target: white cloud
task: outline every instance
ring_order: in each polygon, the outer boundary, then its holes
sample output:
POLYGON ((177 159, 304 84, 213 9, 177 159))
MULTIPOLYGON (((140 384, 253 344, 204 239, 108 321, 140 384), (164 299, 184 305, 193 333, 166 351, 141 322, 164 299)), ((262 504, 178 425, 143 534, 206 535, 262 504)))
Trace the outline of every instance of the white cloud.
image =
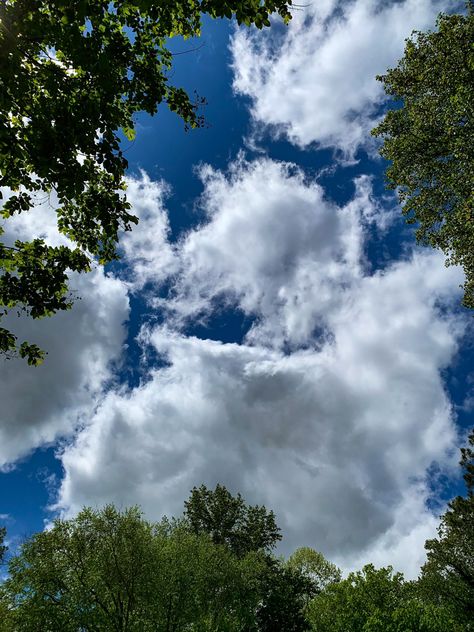
POLYGON ((53 318, 36 321, 5 322, 19 337, 38 344, 49 353, 42 367, 28 367, 25 361, 20 359, 1 360, 0 399, 2 403, 0 434, 0 463, 4 466, 37 447, 71 433, 83 416, 89 414, 104 386, 113 376, 110 362, 118 359, 122 350, 125 336, 124 322, 128 317, 128 300, 124 286, 120 281, 106 276, 101 270, 96 270, 85 277, 73 276, 72 283, 81 299, 77 301, 71 311, 56 314, 53 318))
POLYGON ((425 541, 435 536, 439 521, 437 517, 426 510, 427 493, 425 485, 421 484, 417 486, 413 484, 405 493, 401 501, 393 511, 393 521, 389 528, 366 549, 354 555, 348 560, 341 556, 340 560, 350 570, 358 570, 370 561, 377 567, 395 565, 395 570, 400 570, 397 566, 397 561, 402 560, 402 569, 408 578, 417 578, 420 568, 426 560, 424 545, 425 541))
POLYGON ((132 204, 133 212, 139 219, 138 225, 134 227, 132 231, 121 235, 120 246, 126 265, 122 272, 132 290, 141 291, 147 283, 158 285, 173 273, 176 261, 173 249, 169 241, 170 227, 164 203, 170 192, 169 186, 163 181, 158 182, 152 181, 145 172, 141 172, 140 177, 127 177, 127 198, 132 204))
MULTIPOLYGON (((169 228, 163 201, 168 192, 168 186, 162 182, 152 182, 144 172, 138 178, 128 177, 128 197, 140 222, 133 232, 123 234, 120 244, 125 266, 116 272, 123 274, 124 280, 105 273, 102 267, 95 266, 92 272, 84 275, 71 274, 70 287, 77 298, 72 309, 42 320, 18 319, 13 315, 3 321, 18 337, 36 343, 48 353, 42 367, 27 367, 25 360, 0 358, 1 381, 0 386, 0 398, 2 405, 0 424, 0 467, 8 469, 18 459, 33 449, 71 434, 92 413, 104 390, 115 379, 114 362, 120 362, 126 335, 125 323, 129 316, 128 291, 140 291, 149 281, 158 284, 172 271, 173 255, 172 248, 167 240, 169 228)), ((52 246, 70 245, 69 240, 57 230, 55 209, 57 201, 54 195, 47 198, 43 195, 34 209, 11 218, 4 224, 7 231, 4 236, 9 244, 18 239, 28 240, 40 237, 52 246)), ((6 199, 9 191, 4 191, 6 199)))
MULTIPOLYGON (((453 415, 439 374, 455 354, 464 323, 439 313, 436 305, 450 302, 461 279, 459 269, 446 269, 439 254, 422 252, 374 273, 365 259, 367 228, 372 221, 382 229, 386 220, 385 209, 373 200, 369 177, 356 180, 353 199, 342 208, 327 199, 322 188, 292 165, 262 159, 249 164, 240 159, 225 174, 203 167, 204 192, 201 202, 207 220, 173 246, 168 241, 168 225, 164 207, 165 184, 152 182, 144 175, 129 182, 129 196, 143 224, 124 241, 125 260, 129 267, 126 283, 99 270, 74 279, 73 286, 83 298, 71 311, 40 322, 19 321, 19 332, 50 351, 45 365, 39 369, 28 368, 24 362, 12 361, 2 366, 0 456, 6 465, 35 447, 75 433, 61 454, 65 473, 59 492, 57 508, 70 515, 84 504, 141 504, 150 517, 179 513, 192 485, 223 483, 249 500, 273 508, 284 531, 284 552, 310 544, 349 570, 367 560, 382 564, 391 563, 414 575, 422 559, 424 539, 433 533, 436 521, 425 507, 428 490, 424 474, 434 459, 444 464, 456 438, 453 415), (155 367, 140 386, 129 390, 110 382, 114 375, 111 362, 120 358, 128 313, 127 289, 159 286, 170 274, 174 281, 174 298, 166 306, 178 327, 188 317, 212 315, 213 307, 225 304, 244 311, 257 320, 242 345, 195 339, 168 328, 144 328, 141 341, 167 360, 165 365, 155 367)), ((29 237, 41 231, 49 242, 58 243, 63 238, 55 234, 54 214, 38 209, 11 221, 11 235, 29 237)))
POLYGON ((239 93, 250 97, 252 116, 262 126, 272 126, 276 134, 286 134, 291 141, 302 148, 314 143, 323 147, 334 147, 347 159, 353 158, 358 148, 369 143, 369 132, 376 122, 378 107, 385 101, 382 85, 374 79, 377 74, 382 74, 402 56, 405 38, 415 29, 424 30, 434 25, 436 15, 451 4, 445 0, 407 0, 387 2, 383 0, 318 0, 293 13, 294 17, 285 34, 278 39, 271 33, 239 30, 233 39, 232 46, 234 78, 234 89, 239 93))
MULTIPOLYGON (((110 392, 72 446, 67 447, 62 459, 65 473, 58 504, 74 513, 82 504, 115 502, 122 506, 139 502, 150 517, 159 518, 163 513, 178 514, 192 486, 204 482, 210 486, 220 481, 252 502, 262 502, 275 510, 285 534, 284 549, 287 553, 300 544, 312 545, 347 568, 364 552, 368 561, 376 551, 377 560, 412 571, 417 555, 422 557, 424 538, 435 522, 423 505, 427 493, 423 476, 433 460, 445 461, 445 451, 453 445, 455 434, 452 416, 439 373, 456 349, 456 338, 448 323, 435 315, 431 306, 416 305, 420 313, 411 324, 411 313, 391 313, 370 332, 363 336, 374 301, 385 301, 393 288, 391 274, 380 280, 379 293, 371 295, 371 287, 349 312, 344 322, 344 337, 337 331, 334 344, 326 344, 319 352, 299 351, 288 356, 267 349, 188 338, 158 328, 150 332, 149 341, 159 353, 167 355, 168 366, 153 371, 145 384, 127 393, 110 392), (397 542, 414 540, 412 548, 393 550, 391 538, 397 542), (407 339, 395 335, 404 325, 408 331, 407 339), (403 518, 410 508, 410 519, 403 518)), ((413 276, 410 286, 420 282, 419 274, 413 276)))
POLYGON ((181 273, 176 277, 176 300, 163 304, 168 309, 174 308, 177 314, 194 317, 201 312, 206 314, 218 299, 236 306, 247 314, 259 318, 246 339, 275 346, 307 344, 315 327, 325 325, 329 314, 341 305, 340 286, 352 287, 363 276, 365 227, 370 222, 383 221, 383 211, 372 198, 369 178, 365 176, 356 179, 354 197, 343 209, 326 199, 322 188, 315 181, 306 181, 303 173, 293 165, 262 159, 251 163, 240 160, 231 165, 228 176, 206 167, 200 172, 206 187, 201 201, 209 222, 186 235, 180 247, 181 273))
MULTIPOLYGON (((103 268, 97 268, 87 275, 71 275, 70 287, 78 298, 70 311, 58 313, 52 317, 34 321, 28 318, 17 318, 12 314, 2 322, 21 339, 36 343, 49 354, 41 367, 28 367, 25 361, 17 358, 8 360, 0 357, 0 400, 2 404, 0 424, 0 467, 8 468, 17 459, 35 448, 71 433, 84 416, 89 415, 105 385, 113 376, 111 363, 120 358, 126 333, 124 326, 129 314, 127 291, 124 283, 104 273, 103 268)), ((42 237, 51 245, 67 244, 66 238, 57 232, 53 200, 39 205, 27 213, 15 216, 6 222, 8 240, 42 237)))
POLYGON ((451 361, 464 328, 463 322, 437 309, 458 298, 459 269, 443 267, 442 257, 429 250, 372 273, 364 261, 365 226, 383 212, 371 199, 369 181, 358 181, 353 200, 342 209, 327 201, 322 190, 291 166, 264 160, 249 164, 241 161, 233 165, 229 176, 204 170, 205 190, 202 203, 207 212, 207 222, 190 232, 175 251, 180 260, 172 308, 186 315, 210 311, 217 299, 259 317, 243 345, 201 340, 163 327, 143 330, 142 345, 149 344, 167 363, 151 370, 145 382, 135 389, 110 391, 61 457, 65 471, 57 506, 69 515, 85 504, 141 504, 150 518, 179 513, 192 485, 222 483, 253 501, 273 508, 284 531, 284 551, 306 544, 315 547, 349 570, 361 560, 391 563, 413 575, 422 556, 424 539, 433 533, 435 521, 424 505, 427 497, 426 470, 434 460, 445 466, 456 438, 454 419, 440 373, 451 361), (320 327, 328 334, 319 341, 313 330, 320 327))

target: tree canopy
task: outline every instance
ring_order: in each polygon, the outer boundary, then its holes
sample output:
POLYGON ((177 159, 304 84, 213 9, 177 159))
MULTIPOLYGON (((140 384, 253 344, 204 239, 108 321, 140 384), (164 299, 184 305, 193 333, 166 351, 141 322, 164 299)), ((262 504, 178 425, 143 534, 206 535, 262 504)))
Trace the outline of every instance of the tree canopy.
POLYGON ((281 538, 280 529, 277 527, 273 511, 267 511, 264 506, 250 506, 246 504, 240 494, 234 497, 223 485, 218 484, 214 490, 210 490, 204 485, 192 489, 189 499, 185 503, 185 518, 188 522, 192 531, 197 534, 208 533, 215 544, 226 544, 235 555, 242 556, 252 551, 258 551, 269 552, 281 538))
POLYGON ((467 3, 468 14, 440 15, 437 22, 437 30, 432 32, 416 32, 407 41, 404 55, 397 66, 378 78, 383 84, 386 92, 394 99, 395 108, 390 110, 379 125, 373 130, 373 134, 383 138, 382 156, 392 162, 386 172, 389 188, 396 189, 407 221, 417 227, 416 235, 419 242, 442 250, 446 255, 446 264, 462 265, 466 276, 463 304, 474 309, 474 48, 474 6, 472 1, 467 3))
POLYGON ((165 520, 157 524, 147 522, 136 508, 120 512, 111 505, 100 511, 85 508, 74 520, 56 520, 51 529, 35 535, 23 544, 20 553, 10 561, 10 576, 4 584, 4 592, 10 600, 10 630, 26 631, 49 630, 69 632, 103 630, 121 632, 144 631, 210 630, 237 631, 251 625, 258 602, 258 578, 261 562, 255 554, 239 560, 225 547, 213 544, 208 536, 192 534, 178 522, 165 520))
MULTIPOLYGON (((76 518, 67 520, 57 519, 50 529, 28 538, 9 562, 9 576, 0 588, 0 630, 7 632, 65 631, 170 632, 272 632, 279 630, 302 632, 309 629, 304 613, 305 602, 312 594, 312 583, 296 569, 290 568, 260 547, 248 546, 246 551, 240 546, 234 551, 230 539, 212 537, 216 532, 225 533, 230 523, 226 519, 226 510, 235 519, 231 501, 218 519, 224 524, 219 529, 215 513, 213 534, 203 528, 193 530, 188 519, 164 519, 158 523, 148 522, 136 507, 121 511, 110 505, 101 510, 83 509, 76 518)), ((222 485, 217 488, 217 497, 233 501, 243 515, 255 508, 245 504, 241 496, 232 497, 222 485)), ((243 523, 259 532, 259 524, 243 523)))
POLYGON ((460 461, 467 490, 466 497, 458 496, 449 503, 448 509, 442 517, 438 532, 438 537, 427 541, 425 545, 428 559, 422 570, 421 584, 423 589, 435 600, 450 606, 456 614, 464 621, 474 621, 474 430, 470 433, 468 447, 462 448, 460 461))
POLYGON ((312 625, 312 629, 319 632, 408 632, 461 632, 462 628, 458 627, 450 613, 444 607, 420 600, 413 586, 405 582, 401 573, 394 573, 391 567, 377 569, 369 563, 362 570, 351 574, 340 582, 331 584, 311 601, 308 610, 308 617, 312 625))
POLYGON ((0 564, 2 564, 4 559, 4 557, 7 551, 7 547, 4 543, 6 535, 6 529, 3 525, 1 528, 0 526, 0 564))
POLYGON ((319 552, 309 547, 300 547, 290 556, 287 562, 287 566, 297 571, 310 580, 314 593, 319 593, 332 583, 336 583, 340 581, 342 577, 340 569, 334 564, 330 562, 319 552))
POLYGON ((313 585, 310 579, 296 569, 280 563, 277 559, 268 558, 259 582, 260 600, 256 610, 256 627, 259 632, 274 632, 278 630, 284 630, 288 632, 305 632, 311 629, 310 625, 305 612, 307 602, 314 594, 313 585))
MULTIPOLYGON (((55 632, 148 632, 307 632, 467 632, 472 629, 472 518, 458 498, 453 501, 441 524, 439 541, 427 541, 428 559, 420 580, 408 582, 390 567, 377 569, 371 563, 342 579, 338 568, 308 546, 297 549, 286 561, 271 554, 269 547, 255 546, 251 538, 243 548, 241 540, 232 538, 241 528, 247 536, 245 516, 253 507, 246 504, 240 495, 232 496, 222 484, 212 491, 203 486, 193 489, 185 507, 185 516, 178 519, 163 518, 158 524, 147 521, 136 507, 121 512, 111 504, 100 510, 85 508, 74 519, 56 519, 51 528, 26 539, 9 561, 9 574, 0 585, 0 632, 35 632, 40 629, 55 632), (193 524, 191 517, 202 516, 193 524)), ((468 447, 462 450, 462 463, 468 486, 467 503, 473 499, 474 431, 468 447)), ((265 525, 257 521, 252 523, 258 542, 265 525)), ((263 506, 260 515, 272 515, 263 506)))
MULTIPOLYGON (((199 109, 202 99, 193 99, 181 88, 170 81, 173 56, 167 45, 171 37, 192 38, 200 35, 202 14, 217 18, 235 18, 240 25, 269 26, 271 13, 278 13, 286 23, 290 20, 291 0, 169 0, 158 2, 146 0, 12 0, 0 3, 0 189, 5 199, 1 211, 4 220, 34 208, 39 195, 54 198, 58 228, 74 245, 52 247, 39 237, 29 242, 10 240, 4 227, 0 227, 4 240, 0 245, 0 318, 13 310, 40 318, 71 307, 72 299, 67 287, 70 271, 83 272, 89 270, 93 259, 106 264, 117 257, 116 245, 121 231, 129 231, 137 221, 124 194, 124 175, 127 165, 120 142, 122 132, 129 140, 135 136, 134 115, 141 111, 154 115, 162 102, 191 128, 200 127, 203 121, 199 109)), ((0 352, 8 354, 16 350, 32 364, 40 363, 44 354, 36 345, 23 342, 19 346, 15 334, 0 326, 0 352)))

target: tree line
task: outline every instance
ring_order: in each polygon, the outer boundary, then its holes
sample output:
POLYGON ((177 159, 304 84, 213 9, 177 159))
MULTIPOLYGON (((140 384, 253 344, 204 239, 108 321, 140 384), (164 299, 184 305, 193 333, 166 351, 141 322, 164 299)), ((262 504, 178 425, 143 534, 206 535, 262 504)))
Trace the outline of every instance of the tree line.
MULTIPOLYGON (((272 553, 281 536, 274 514, 263 506, 249 506, 239 494, 233 496, 222 484, 212 490, 203 485, 192 490, 181 517, 153 523, 145 519, 137 506, 121 511, 111 504, 100 510, 86 507, 72 520, 57 519, 51 528, 29 537, 9 559, 7 576, 0 588, 0 632, 10 632, 338 632, 466 632, 474 630, 474 429, 460 457, 467 493, 452 500, 441 520, 437 538, 426 541, 427 560, 417 581, 407 581, 390 567, 377 569, 370 564, 342 579, 341 571, 318 552, 308 547, 298 548, 287 560, 272 553)), ((5 556, 7 547, 0 545, 0 555, 5 556)), ((2 528, 0 542, 6 536, 2 528)))

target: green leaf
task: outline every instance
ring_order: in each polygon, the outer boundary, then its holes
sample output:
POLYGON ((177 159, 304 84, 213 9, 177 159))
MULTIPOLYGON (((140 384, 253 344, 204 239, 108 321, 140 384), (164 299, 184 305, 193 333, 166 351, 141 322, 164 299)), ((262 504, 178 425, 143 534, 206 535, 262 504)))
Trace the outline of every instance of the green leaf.
POLYGON ((123 127, 122 130, 124 134, 129 141, 133 141, 134 140, 136 136, 136 132, 134 128, 127 127, 123 127))

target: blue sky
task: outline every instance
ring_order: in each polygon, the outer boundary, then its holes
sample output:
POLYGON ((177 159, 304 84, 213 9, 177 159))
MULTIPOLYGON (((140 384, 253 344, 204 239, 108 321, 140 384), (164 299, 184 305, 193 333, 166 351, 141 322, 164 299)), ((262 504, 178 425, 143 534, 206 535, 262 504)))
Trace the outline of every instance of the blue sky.
MULTIPOLYGON (((18 321, 17 332, 43 345, 49 352, 45 365, 35 370, 14 359, 2 364, 0 446, 0 511, 13 545, 56 515, 71 516, 85 504, 140 504, 149 518, 179 514, 192 486, 221 482, 250 501, 274 509, 285 536, 280 553, 288 554, 298 546, 311 545, 347 570, 369 562, 391 564, 414 577, 423 559, 423 540, 433 535, 445 499, 461 489, 457 468, 458 449, 473 418, 472 317, 459 307, 462 271, 444 267, 442 254, 415 247, 412 231, 403 224, 395 198, 384 189, 384 164, 369 133, 386 104, 374 76, 395 63, 411 30, 431 28, 438 12, 452 3, 440 1, 321 0, 297 12, 288 30, 277 24, 266 33, 239 30, 231 23, 206 21, 200 42, 172 42, 175 53, 203 44, 202 48, 176 56, 173 82, 206 97, 206 128, 185 133, 181 121, 162 107, 156 117, 138 116, 136 141, 124 143, 129 164, 129 197, 142 222, 122 239, 122 264, 73 279, 72 286, 81 298, 72 311, 41 322, 18 321)), ((12 229, 16 236, 43 233, 52 244, 59 241, 50 207, 40 205, 29 217, 19 216, 12 229)))

